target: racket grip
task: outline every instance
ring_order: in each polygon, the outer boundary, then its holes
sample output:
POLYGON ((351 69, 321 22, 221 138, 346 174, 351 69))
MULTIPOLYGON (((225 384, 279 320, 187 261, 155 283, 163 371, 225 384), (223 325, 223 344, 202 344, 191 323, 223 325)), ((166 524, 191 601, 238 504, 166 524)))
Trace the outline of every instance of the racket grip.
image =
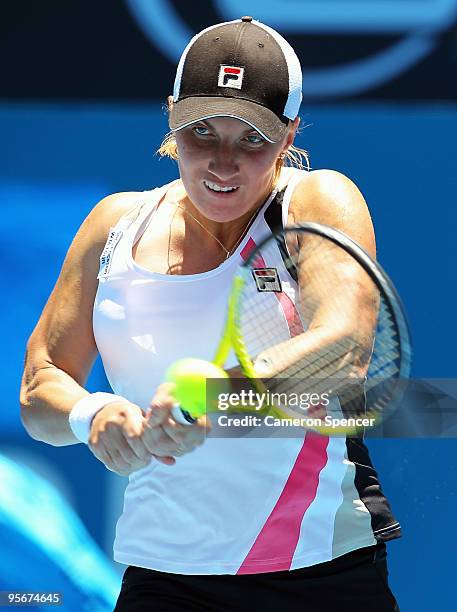
POLYGON ((265 357, 260 356, 255 359, 253 366, 256 374, 259 378, 266 377, 272 372, 272 364, 270 359, 265 357))
POLYGON ((171 412, 172 416, 177 423, 184 425, 190 425, 194 424, 198 420, 191 416, 189 412, 183 409, 180 404, 175 404, 173 407, 171 412))

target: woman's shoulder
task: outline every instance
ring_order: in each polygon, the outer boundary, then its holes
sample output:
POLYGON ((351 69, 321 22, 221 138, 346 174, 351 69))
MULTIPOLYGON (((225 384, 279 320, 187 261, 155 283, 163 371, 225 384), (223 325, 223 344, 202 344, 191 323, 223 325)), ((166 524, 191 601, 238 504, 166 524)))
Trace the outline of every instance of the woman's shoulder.
POLYGON ((94 220, 105 228, 108 224, 109 227, 116 225, 121 218, 130 215, 134 218, 142 206, 149 203, 153 205, 158 202, 161 198, 182 188, 181 184, 179 180, 175 180, 170 183, 145 191, 135 191, 114 193, 106 196, 93 208, 89 216, 92 216, 94 220))
POLYGON ((95 223, 101 227, 112 226, 116 225, 121 218, 140 205, 145 198, 145 192, 120 192, 107 195, 96 204, 89 214, 88 219, 95 223))
POLYGON ((289 210, 289 223, 298 223, 310 221, 330 226, 342 231, 364 246, 370 253, 374 254, 374 233, 371 218, 367 204, 362 194, 354 181, 342 173, 334 170, 323 169, 311 171, 303 171, 301 177, 296 184, 291 199, 289 210))
POLYGON ((119 192, 107 195, 98 202, 92 209, 81 226, 80 231, 85 235, 89 229, 92 237, 92 241, 97 243, 105 241, 110 229, 115 227, 121 219, 130 216, 133 220, 138 214, 144 204, 152 200, 154 190, 149 191, 141 191, 119 192))
MULTIPOLYGON (((299 177, 295 184, 291 200, 290 211, 297 217, 303 217, 301 220, 310 219, 324 223, 338 217, 344 216, 349 213, 354 214, 368 214, 368 209, 364 197, 353 180, 341 172, 329 168, 309 171, 304 170, 299 172, 299 177)), ((297 218, 297 223, 301 219, 297 218)))
MULTIPOLYGON (((145 204, 149 204, 154 205, 160 198, 162 194, 168 191, 169 184, 146 191, 139 191, 119 192, 108 195, 101 199, 92 209, 82 223, 75 237, 74 242, 81 248, 85 250, 96 251, 103 248, 111 229, 115 227, 121 219, 126 217, 135 220, 145 204)), ((174 185, 175 181, 169 185, 174 185)))
POLYGON ((296 183, 295 192, 302 197, 324 197, 333 194, 341 195, 346 192, 347 193, 356 191, 360 193, 354 181, 343 173, 333 169, 301 170, 295 169, 296 177, 296 183))
POLYGON ((81 252, 93 252, 97 253, 103 249, 108 235, 111 228, 115 226, 122 217, 135 209, 144 198, 145 194, 142 192, 121 192, 108 195, 99 201, 92 209, 82 223, 73 240, 73 245, 81 252))

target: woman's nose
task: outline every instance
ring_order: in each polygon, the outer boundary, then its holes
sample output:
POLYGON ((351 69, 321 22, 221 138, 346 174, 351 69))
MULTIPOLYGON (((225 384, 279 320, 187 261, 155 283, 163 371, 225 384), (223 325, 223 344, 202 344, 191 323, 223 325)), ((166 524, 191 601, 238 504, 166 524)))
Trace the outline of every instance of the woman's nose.
POLYGON ((215 176, 224 181, 227 181, 231 178, 236 176, 239 172, 239 165, 233 148, 229 146, 224 146, 220 145, 215 149, 208 165, 208 170, 215 176))

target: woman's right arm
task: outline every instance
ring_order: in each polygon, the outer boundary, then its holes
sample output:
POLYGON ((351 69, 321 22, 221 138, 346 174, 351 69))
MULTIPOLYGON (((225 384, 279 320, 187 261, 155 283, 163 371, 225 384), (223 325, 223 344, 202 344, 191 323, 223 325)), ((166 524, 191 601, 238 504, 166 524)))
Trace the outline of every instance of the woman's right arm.
MULTIPOLYGON (((28 342, 20 396, 22 422, 32 438, 57 446, 79 443, 70 426, 69 415, 76 403, 91 395, 83 388, 97 354, 92 325, 92 314, 96 291, 100 257, 110 229, 125 212, 132 208, 138 197, 134 192, 108 196, 94 208, 82 225, 71 244, 55 287, 28 342)), ((115 397, 100 408, 91 421, 88 442, 90 450, 108 469, 124 476, 147 465, 153 457, 168 465, 174 465, 175 458, 189 452, 204 442, 209 425, 204 418, 190 428, 179 424, 170 417, 174 402, 169 383, 164 383, 155 390, 151 389, 151 402, 146 412, 126 399, 115 397)))
POLYGON ((28 341, 20 397, 22 421, 29 435, 35 439, 57 446, 74 444, 79 442, 72 432, 68 419, 70 411, 76 402, 89 393, 83 388, 96 356, 97 351, 92 328, 92 312, 98 281, 99 259, 108 235, 109 230, 129 207, 133 206, 132 193, 108 195, 90 213, 75 236, 64 261, 60 275, 40 318, 28 341))
MULTIPOLYGON (((56 446, 76 444, 80 441, 70 428, 69 415, 76 403, 91 395, 83 388, 97 353, 92 324, 93 306, 98 282, 99 260, 110 229, 122 215, 133 207, 139 196, 133 192, 108 196, 97 205, 85 220, 71 244, 55 287, 28 342, 20 396, 22 421, 27 431, 34 439, 56 446)), ((97 411, 90 424, 88 445, 93 454, 110 470, 125 476, 147 465, 153 457, 168 465, 174 465, 175 458, 191 451, 203 442, 210 426, 204 417, 191 427, 177 424, 170 416, 174 402, 169 383, 164 383, 155 390, 151 389, 151 403, 146 412, 136 405, 123 398, 114 399, 97 411)))

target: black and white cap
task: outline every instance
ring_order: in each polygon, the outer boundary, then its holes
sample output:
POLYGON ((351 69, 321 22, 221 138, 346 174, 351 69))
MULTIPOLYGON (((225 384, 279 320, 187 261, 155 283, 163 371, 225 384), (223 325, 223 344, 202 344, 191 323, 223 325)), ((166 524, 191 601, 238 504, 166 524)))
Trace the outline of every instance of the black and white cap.
POLYGON ((289 120, 294 120, 298 114, 302 97, 302 73, 299 61, 293 49, 285 39, 273 29, 249 17, 214 25, 195 35, 182 54, 178 65, 173 94, 174 103, 169 118, 169 124, 172 131, 181 129, 195 122, 216 117, 232 117, 242 120, 251 126, 270 142, 276 142, 282 139, 286 133, 289 120))

